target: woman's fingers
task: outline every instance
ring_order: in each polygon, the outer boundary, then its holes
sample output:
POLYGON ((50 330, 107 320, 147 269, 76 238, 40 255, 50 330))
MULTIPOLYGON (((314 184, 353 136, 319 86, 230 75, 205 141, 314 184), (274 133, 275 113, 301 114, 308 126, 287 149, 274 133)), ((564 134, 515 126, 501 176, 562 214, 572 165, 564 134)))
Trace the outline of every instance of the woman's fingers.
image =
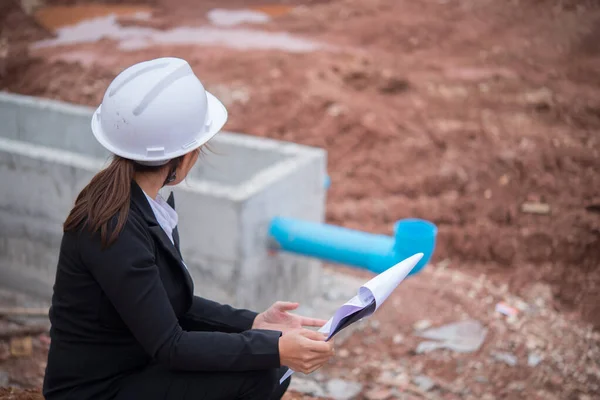
POLYGON ((272 306, 282 312, 284 312, 291 311, 296 309, 299 307, 299 303, 287 302, 282 301, 278 301, 272 306))
POLYGON ((304 326, 320 327, 324 326, 327 322, 326 320, 304 317, 300 317, 301 319, 301 325, 304 326))
POLYGON ((302 329, 300 333, 303 336, 311 340, 316 341, 323 342, 326 340, 326 336, 322 333, 306 329, 302 329))
POLYGON ((325 356, 329 357, 332 355, 333 349, 333 341, 329 342, 326 342, 326 336, 322 333, 309 330, 303 330, 302 335, 309 340, 307 343, 307 350, 315 353, 327 355, 325 356))

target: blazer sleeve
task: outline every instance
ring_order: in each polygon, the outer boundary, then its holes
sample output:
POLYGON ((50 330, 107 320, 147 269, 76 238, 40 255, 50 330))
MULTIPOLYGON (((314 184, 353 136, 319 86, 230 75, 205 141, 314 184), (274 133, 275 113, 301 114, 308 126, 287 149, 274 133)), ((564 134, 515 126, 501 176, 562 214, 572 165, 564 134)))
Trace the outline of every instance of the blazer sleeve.
POLYGON ((234 333, 240 333, 251 329, 257 313, 243 309, 236 309, 228 305, 223 305, 218 303, 198 296, 194 296, 192 304, 188 312, 178 319, 183 329, 193 331, 214 331, 234 333))
POLYGON ((82 233, 79 237, 80 255, 132 334, 150 356, 173 369, 192 371, 240 371, 276 368, 280 366, 278 343, 281 333, 276 331, 260 330, 251 330, 240 333, 210 332, 188 332, 183 330, 178 321, 162 283, 155 261, 152 239, 142 225, 130 216, 124 228, 115 242, 105 250, 101 248, 99 234, 82 233))

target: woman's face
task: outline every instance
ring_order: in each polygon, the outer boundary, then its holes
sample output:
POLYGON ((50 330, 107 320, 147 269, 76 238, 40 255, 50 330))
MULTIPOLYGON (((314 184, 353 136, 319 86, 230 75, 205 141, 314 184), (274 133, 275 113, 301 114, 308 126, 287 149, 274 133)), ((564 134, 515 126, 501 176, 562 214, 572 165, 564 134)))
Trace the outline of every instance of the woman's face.
POLYGON ((194 166, 198 159, 200 150, 198 149, 184 155, 182 161, 177 169, 176 176, 175 180, 167 184, 169 186, 174 186, 182 182, 187 176, 192 167, 194 166))

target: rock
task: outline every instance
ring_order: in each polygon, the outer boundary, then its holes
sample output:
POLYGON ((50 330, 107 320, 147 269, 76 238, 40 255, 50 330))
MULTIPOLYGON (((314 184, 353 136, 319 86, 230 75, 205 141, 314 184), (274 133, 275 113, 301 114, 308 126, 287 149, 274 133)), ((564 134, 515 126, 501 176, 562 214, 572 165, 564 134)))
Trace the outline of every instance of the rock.
POLYGON ((550 213, 551 209, 549 204, 544 203, 530 202, 526 202, 521 205, 521 212, 531 214, 546 215, 550 213))
POLYGON ((346 381, 341 379, 334 379, 327 382, 326 387, 327 392, 327 396, 331 397, 335 400, 348 400, 352 399, 358 395, 362 391, 363 385, 357 382, 346 381))
POLYGON ((370 391, 365 394, 365 399, 370 400, 386 400, 393 396, 392 390, 383 388, 377 388, 379 389, 374 389, 370 391))
POLYGON ((325 397, 326 393, 324 389, 316 382, 308 379, 304 379, 296 376, 291 380, 289 388, 290 390, 316 397, 325 397))
POLYGON ((507 387, 508 390, 513 391, 522 391, 524 390, 526 386, 524 382, 511 382, 507 387))
POLYGON ((17 357, 23 357, 31 355, 33 348, 32 339, 29 335, 25 337, 15 337, 11 338, 10 343, 10 352, 12 356, 17 357))
POLYGON ((499 180, 499 184, 502 186, 506 186, 510 181, 510 177, 506 174, 505 174, 501 176, 499 180))
POLYGON ((393 338, 393 343, 397 345, 398 344, 402 343, 404 339, 404 336, 400 334, 395 334, 393 338))
POLYGON ((318 382, 322 382, 326 380, 326 375, 321 372, 316 372, 311 375, 312 379, 318 382))
POLYGON ((526 93, 522 96, 522 100, 525 104, 533 106, 539 110, 548 110, 553 101, 553 95, 552 91, 545 87, 537 90, 531 91, 526 93))
POLYGON ((0 387, 3 387, 8 386, 9 382, 9 376, 7 372, 2 370, 0 370, 0 387))
POLYGON ((536 367, 543 359, 544 358, 539 355, 534 353, 530 353, 528 356, 527 364, 531 367, 536 367))
POLYGON ((510 366, 516 366, 518 360, 516 356, 510 353, 502 352, 494 352, 493 354, 492 352, 492 357, 498 361, 503 362, 510 366))
POLYGON ((393 387, 398 389, 402 389, 406 387, 410 383, 410 379, 406 374, 401 372, 397 373, 394 373, 390 371, 383 371, 380 375, 376 380, 377 383, 383 385, 393 387))
POLYGON ((532 335, 528 335, 525 342, 526 348, 529 350, 539 349, 545 347, 545 342, 541 339, 537 337, 532 335))
POLYGON ((437 340, 435 341, 426 341, 419 344, 416 350, 417 353, 424 353, 441 348, 446 348, 457 352, 466 353, 470 353, 478 350, 483 343, 487 334, 487 329, 480 322, 473 320, 467 320, 445 325, 437 328, 432 328, 416 335, 428 339, 437 340))
POLYGON ((342 349, 337 352, 337 356, 341 358, 347 358, 350 354, 349 350, 345 349, 342 349))
POLYGON ((401 78, 395 77, 390 77, 385 80, 379 88, 380 92, 387 94, 394 94, 405 91, 409 89, 409 84, 407 80, 401 78))
POLYGON ((429 328, 432 324, 431 321, 427 320, 419 320, 421 321, 417 321, 413 326, 414 330, 418 331, 422 331, 429 328))
POLYGON ((375 331, 378 331, 380 327, 380 322, 376 320, 372 320, 370 323, 371 328, 375 331))
POLYGON ((435 382, 431 379, 428 377, 424 375, 419 375, 415 377, 414 376, 413 381, 418 388, 423 391, 426 392, 430 390, 435 386, 435 382))
POLYGON ((476 382, 480 383, 485 384, 489 383, 489 379, 484 376, 477 376, 474 378, 476 382))
MULTIPOLYGON (((345 112, 345 108, 341 105, 336 103, 333 103, 327 108, 326 113, 330 116, 334 117, 338 117, 339 116, 345 112)), ((335 298, 332 300, 336 300, 339 298, 335 298)))
POLYGON ((466 67, 461 67, 459 68, 450 68, 445 71, 444 75, 451 79, 473 82, 488 80, 507 79, 513 79, 517 77, 516 73, 510 70, 502 68, 488 68, 466 67))

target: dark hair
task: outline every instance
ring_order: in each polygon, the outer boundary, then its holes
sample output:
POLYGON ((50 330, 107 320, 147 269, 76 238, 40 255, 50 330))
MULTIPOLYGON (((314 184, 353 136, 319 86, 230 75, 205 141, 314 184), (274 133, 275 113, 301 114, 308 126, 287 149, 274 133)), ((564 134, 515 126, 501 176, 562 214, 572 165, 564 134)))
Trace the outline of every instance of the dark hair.
MULTIPOLYGON (((126 223, 130 206, 131 190, 131 184, 136 172, 157 172, 165 168, 169 168, 169 177, 182 161, 183 156, 176 158, 161 166, 150 166, 142 165, 131 160, 115 155, 110 165, 95 175, 90 182, 80 193, 63 226, 64 232, 86 229, 93 233, 100 232, 102 247, 105 248, 114 243, 126 223), (117 215, 116 224, 112 219, 117 215)), ((169 182, 168 178, 164 185, 169 182)))

